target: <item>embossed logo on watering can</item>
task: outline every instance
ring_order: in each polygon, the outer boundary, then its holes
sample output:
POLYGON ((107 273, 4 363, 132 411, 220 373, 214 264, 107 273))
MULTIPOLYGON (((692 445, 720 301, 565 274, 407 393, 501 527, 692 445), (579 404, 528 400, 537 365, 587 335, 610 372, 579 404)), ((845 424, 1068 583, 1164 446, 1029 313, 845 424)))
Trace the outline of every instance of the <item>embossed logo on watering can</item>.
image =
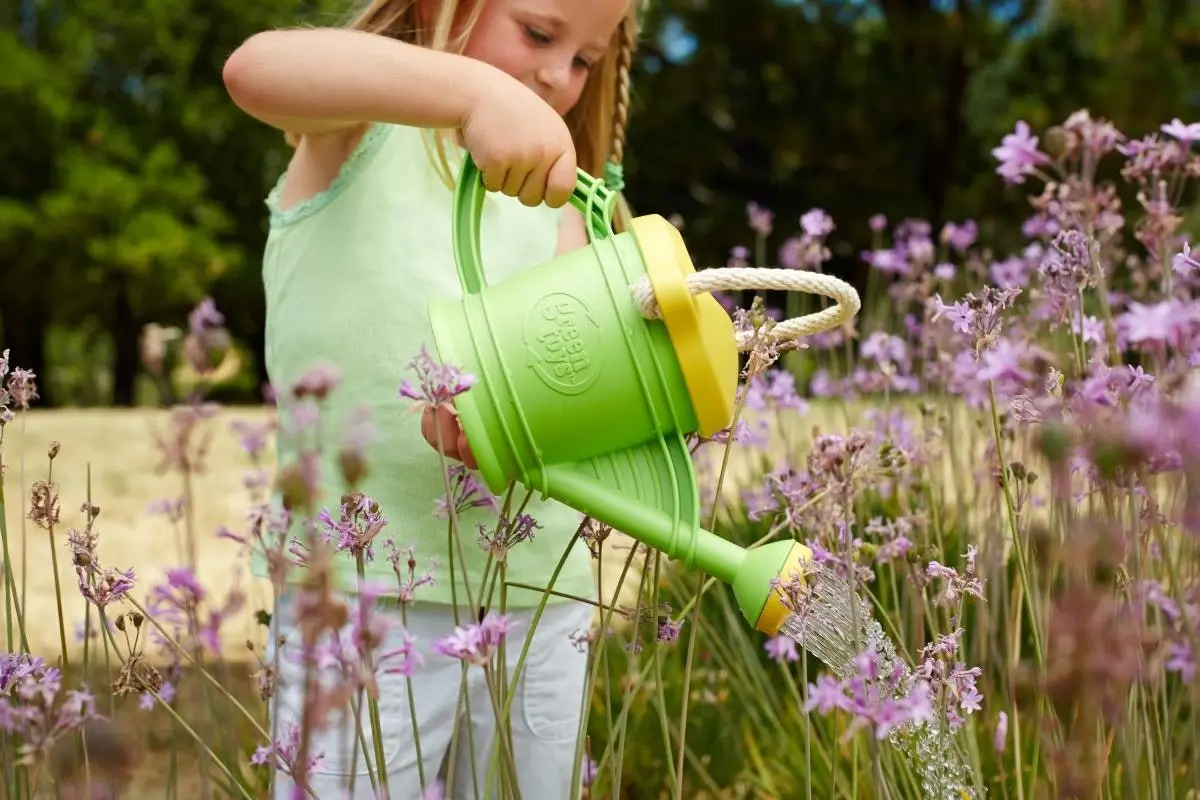
POLYGON ((544 296, 530 309, 525 319, 525 340, 528 352, 528 364, 548 387, 559 393, 573 395, 586 391, 597 380, 601 365, 600 328, 584 301, 570 294, 556 292, 544 296))

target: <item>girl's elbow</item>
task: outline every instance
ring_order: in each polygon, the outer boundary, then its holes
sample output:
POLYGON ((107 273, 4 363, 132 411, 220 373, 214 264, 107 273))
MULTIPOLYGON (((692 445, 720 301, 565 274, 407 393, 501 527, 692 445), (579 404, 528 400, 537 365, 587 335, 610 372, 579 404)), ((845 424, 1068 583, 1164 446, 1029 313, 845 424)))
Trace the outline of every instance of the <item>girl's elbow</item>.
POLYGON ((228 94, 239 107, 252 114, 260 107, 264 98, 264 89, 262 85, 264 50, 270 43, 269 38, 270 32, 256 34, 249 38, 230 55, 223 66, 222 79, 228 94))

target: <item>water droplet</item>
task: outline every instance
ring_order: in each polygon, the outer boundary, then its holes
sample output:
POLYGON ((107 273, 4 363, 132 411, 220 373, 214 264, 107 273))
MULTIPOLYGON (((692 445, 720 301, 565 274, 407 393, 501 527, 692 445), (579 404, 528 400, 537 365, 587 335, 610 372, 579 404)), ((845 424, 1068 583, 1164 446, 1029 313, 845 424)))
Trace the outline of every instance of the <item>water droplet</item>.
MULTIPOLYGON (((896 693, 900 694, 908 686, 911 669, 898 657, 893 643, 876 620, 871 617, 868 603, 861 597, 855 598, 856 621, 851 606, 851 588, 847 580, 826 565, 813 565, 803 602, 786 621, 780 630, 823 662, 837 678, 844 679, 857 672, 854 661, 860 651, 874 649, 879 675, 886 676, 899 675, 896 693)), ((912 763, 921 782, 923 797, 933 800, 978 800, 982 796, 973 784, 971 771, 962 750, 945 720, 936 718, 930 722, 908 722, 893 730, 886 741, 912 763)))

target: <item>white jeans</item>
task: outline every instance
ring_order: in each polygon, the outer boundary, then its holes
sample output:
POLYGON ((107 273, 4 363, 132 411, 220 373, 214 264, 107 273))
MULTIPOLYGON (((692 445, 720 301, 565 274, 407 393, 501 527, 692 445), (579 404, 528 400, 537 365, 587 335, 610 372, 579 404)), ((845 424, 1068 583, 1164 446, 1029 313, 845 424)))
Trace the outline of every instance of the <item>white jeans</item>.
MULTIPOLYGON (((581 603, 547 603, 536 629, 512 703, 511 726, 518 783, 523 800, 566 800, 580 793, 570 789, 586 674, 587 654, 571 638, 586 633, 592 621, 592 607, 581 603)), ((412 673, 412 689, 423 765, 427 786, 454 770, 452 791, 447 800, 495 797, 499 758, 489 786, 488 773, 496 724, 483 669, 473 664, 467 672, 467 701, 470 712, 470 739, 465 710, 455 718, 462 682, 461 662, 435 652, 432 642, 454 631, 452 606, 417 602, 407 610, 408 630, 425 662, 412 673), (454 764, 449 764, 449 750, 456 721, 460 727, 454 764)), ((310 738, 310 755, 325 754, 309 777, 310 786, 319 800, 376 799, 360 747, 354 747, 352 704, 343 713, 333 712, 324 728, 310 738), (353 794, 348 791, 352 771, 355 776, 353 794)), ((387 796, 396 800, 419 800, 421 791, 406 681, 400 674, 378 676, 380 721, 388 782, 387 796)), ((299 725, 302 713, 304 672, 294 659, 300 644, 291 598, 283 598, 274 616, 273 629, 285 636, 271 709, 278 717, 277 735, 282 739, 289 723, 299 725)), ((533 618, 534 609, 509 609, 514 624, 505 646, 510 682, 533 618)), ((365 698, 361 710, 362 737, 373 766, 376 758, 365 698)), ((276 777, 275 800, 292 800, 294 786, 281 770, 276 777)), ((403 644, 396 629, 376 652, 384 653, 403 644)), ((400 615, 398 609, 374 612, 400 615)))

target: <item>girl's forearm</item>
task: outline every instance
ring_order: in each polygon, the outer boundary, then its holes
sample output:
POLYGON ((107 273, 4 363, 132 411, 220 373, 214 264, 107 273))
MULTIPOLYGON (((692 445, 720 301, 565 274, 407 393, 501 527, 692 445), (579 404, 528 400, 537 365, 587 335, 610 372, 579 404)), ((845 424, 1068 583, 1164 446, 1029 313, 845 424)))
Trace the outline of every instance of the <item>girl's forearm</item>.
POLYGON ((420 127, 459 128, 479 98, 499 81, 514 80, 494 67, 467 57, 422 48, 379 35, 347 29, 273 30, 252 36, 230 56, 223 69, 223 79, 233 101, 246 112, 268 124, 293 133, 316 133, 337 130, 372 120, 420 127))

